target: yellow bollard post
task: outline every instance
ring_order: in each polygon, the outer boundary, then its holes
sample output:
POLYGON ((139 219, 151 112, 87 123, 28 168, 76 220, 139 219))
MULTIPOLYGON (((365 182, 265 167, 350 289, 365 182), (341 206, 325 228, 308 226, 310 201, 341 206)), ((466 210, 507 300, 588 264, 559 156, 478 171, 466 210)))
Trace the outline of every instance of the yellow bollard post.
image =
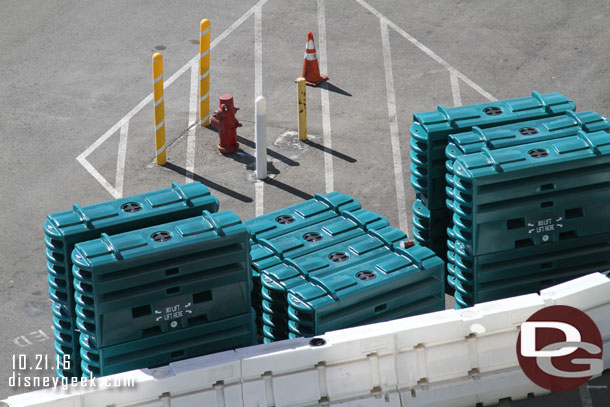
POLYGON ((297 81, 298 112, 298 134, 299 140, 303 141, 307 141, 307 130, 306 107, 306 82, 305 78, 298 78, 297 81))
POLYGON ((210 124, 209 113, 210 108, 209 97, 209 79, 210 57, 210 22, 207 18, 200 21, 200 49, 199 72, 199 120, 202 126, 206 126, 210 124))
POLYGON ((163 74, 163 59, 162 54, 156 53, 152 56, 153 66, 153 92, 154 110, 155 132, 155 140, 156 164, 160 165, 164 165, 166 162, 165 127, 164 112, 164 97, 163 74))

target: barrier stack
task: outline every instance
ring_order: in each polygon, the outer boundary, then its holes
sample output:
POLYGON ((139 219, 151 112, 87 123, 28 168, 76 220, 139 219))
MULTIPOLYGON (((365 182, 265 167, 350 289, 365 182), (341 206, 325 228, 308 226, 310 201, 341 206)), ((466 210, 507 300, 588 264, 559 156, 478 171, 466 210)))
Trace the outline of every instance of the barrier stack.
POLYGON ((70 210, 49 214, 44 225, 49 290, 52 306, 56 354, 59 361, 56 372, 59 377, 80 377, 80 347, 77 336, 71 254, 75 244, 100 237, 102 233, 111 234, 121 233, 136 229, 199 215, 205 210, 215 212, 218 208, 218 200, 212 196, 207 188, 198 182, 180 186, 174 182, 170 188, 148 193, 82 207, 76 204, 70 210))
POLYGON ((516 122, 554 116, 575 109, 575 103, 559 93, 541 94, 534 91, 530 97, 506 100, 453 108, 447 108, 441 105, 434 111, 414 114, 413 124, 410 129, 411 141, 411 183, 416 193, 416 199, 413 206, 414 240, 430 248, 438 255, 445 259, 447 248, 447 237, 446 232, 450 217, 445 201, 445 152, 450 134, 460 133, 469 131, 475 126, 482 128, 503 125, 516 122))
POLYGON ((309 274, 307 280, 287 291, 289 337, 314 336, 333 330, 391 320, 408 316, 443 310, 445 305, 444 290, 444 263, 430 249, 417 245, 406 249, 396 247, 374 257, 366 256, 357 261, 333 271, 326 270, 309 274))
MULTIPOLYGON (((377 321, 382 321, 412 314, 444 309, 444 265, 430 250, 419 247, 408 250, 425 250, 430 257, 435 259, 435 266, 425 271, 434 276, 426 283, 432 299, 424 304, 417 303, 417 296, 404 295, 395 300, 388 299, 397 292, 409 293, 409 287, 416 291, 426 277, 422 268, 413 281, 406 278, 407 268, 412 275, 418 268, 406 265, 404 256, 397 255, 401 242, 407 239, 406 233, 391 227, 383 216, 364 209, 352 198, 335 192, 327 195, 318 195, 312 200, 268 214, 244 223, 251 226, 252 239, 256 241, 251 252, 254 286, 252 303, 260 301, 260 306, 256 305, 260 340, 266 343, 298 336, 310 336, 327 330, 377 321), (362 301, 362 311, 349 317, 326 318, 326 324, 320 323, 310 329, 298 329, 293 324, 298 321, 290 313, 290 295, 299 295, 309 287, 334 287, 334 282, 346 279, 357 281, 354 288, 334 294, 334 308, 355 307, 350 300, 339 301, 344 297, 362 301), (373 274, 376 281, 367 283, 373 274), (387 266, 393 261, 398 263, 387 266), (365 296, 370 302, 364 302, 365 296)), ((306 321, 298 326, 306 326, 306 321)))
POLYGON ((453 221, 449 268, 454 276, 456 307, 468 307, 475 303, 533 292, 588 273, 607 270, 610 266, 610 183, 607 178, 610 167, 610 135, 604 131, 588 133, 579 129, 577 135, 492 150, 484 146, 481 152, 458 156, 453 163, 452 216, 453 221))
POLYGON ((111 236, 103 234, 101 238, 77 244, 72 254, 77 321, 80 337, 83 376, 96 377, 134 369, 162 365, 178 360, 255 344, 255 318, 250 299, 251 282, 249 259, 249 232, 236 215, 229 211, 215 213, 205 212, 200 216, 111 236))
MULTIPOLYGON (((520 122, 507 125, 483 129, 475 127, 469 132, 449 135, 449 143, 445 151, 447 160, 445 165, 446 171, 446 205, 452 214, 453 208, 453 163, 458 156, 480 152, 485 148, 492 150, 536 142, 555 139, 577 135, 579 130, 592 132, 610 129, 610 122, 604 117, 597 113, 590 111, 576 113, 569 111, 564 114, 552 117, 530 121, 520 122)), ((449 218, 447 233, 448 254, 447 259, 447 275, 449 286, 455 287, 453 270, 455 266, 453 259, 455 251, 454 245, 455 241, 455 236, 453 232, 453 222, 449 218)))
POLYGON ((243 222, 250 229, 252 248, 251 252, 252 278, 252 304, 257 316, 256 324, 259 330, 259 341, 263 341, 262 301, 260 272, 262 268, 277 264, 278 259, 271 249, 260 244, 261 240, 270 240, 303 228, 320 223, 338 216, 344 211, 361 209, 360 203, 356 199, 338 192, 332 192, 328 194, 316 194, 314 198, 243 222), (272 259, 266 261, 267 257, 272 259))
MULTIPOLYGON (((320 239, 311 243, 306 250, 301 250, 290 256, 284 256, 283 262, 278 261, 274 264, 267 262, 266 267, 261 269, 261 282, 263 333, 264 337, 271 341, 288 338, 288 304, 286 296, 291 286, 291 282, 281 281, 283 268, 305 259, 318 258, 323 262, 339 266, 354 263, 351 259, 356 257, 357 253, 351 252, 349 242, 358 241, 375 236, 378 232, 385 234, 387 239, 381 244, 390 246, 397 245, 408 237, 402 232, 387 226, 387 221, 381 217, 378 222, 373 222, 369 224, 360 221, 357 216, 350 212, 345 212, 342 216, 307 229, 316 229, 320 232, 296 231, 299 235, 307 236, 312 233, 320 239), (333 231, 342 231, 332 235, 333 231)), ((306 279, 311 276, 306 269, 295 268, 293 272, 306 279)))

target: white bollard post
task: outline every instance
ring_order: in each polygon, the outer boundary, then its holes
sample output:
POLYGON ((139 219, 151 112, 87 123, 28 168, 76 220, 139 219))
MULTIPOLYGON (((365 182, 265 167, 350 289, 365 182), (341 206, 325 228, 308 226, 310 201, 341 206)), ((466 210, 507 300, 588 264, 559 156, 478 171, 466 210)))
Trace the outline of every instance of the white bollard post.
POLYGON ((266 131, 266 102, 264 96, 257 96, 255 103, 255 129, 256 151, 256 171, 257 179, 261 180, 267 177, 266 131))

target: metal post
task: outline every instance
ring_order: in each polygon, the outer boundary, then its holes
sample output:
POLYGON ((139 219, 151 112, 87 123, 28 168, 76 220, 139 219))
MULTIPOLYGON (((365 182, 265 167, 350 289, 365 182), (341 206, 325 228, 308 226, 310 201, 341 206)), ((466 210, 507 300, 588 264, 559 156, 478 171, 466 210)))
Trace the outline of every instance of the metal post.
POLYGON ((156 53, 152 56, 153 66, 153 89, 154 111, 155 133, 156 164, 160 165, 164 165, 166 162, 165 127, 164 112, 164 96, 163 73, 163 59, 162 54, 156 53))
POLYGON ((256 171, 257 179, 264 179, 267 177, 266 138, 266 102, 263 96, 256 97, 255 106, 255 129, 256 151, 256 171))
POLYGON ((305 78, 298 78, 296 82, 297 82, 298 113, 298 134, 299 140, 303 141, 307 141, 307 130, 306 107, 306 82, 305 78))
POLYGON ((202 126, 208 126, 210 122, 209 117, 210 105, 209 100, 209 83, 210 53, 210 22, 207 18, 200 21, 200 49, 199 72, 199 120, 202 126))

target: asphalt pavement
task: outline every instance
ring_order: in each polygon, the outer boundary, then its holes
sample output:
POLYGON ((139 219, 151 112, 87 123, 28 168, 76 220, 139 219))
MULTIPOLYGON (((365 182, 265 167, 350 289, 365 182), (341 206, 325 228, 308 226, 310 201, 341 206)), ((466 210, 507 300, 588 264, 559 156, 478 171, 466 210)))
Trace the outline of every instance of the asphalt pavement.
MULTIPOLYGON (((574 99, 580 111, 589 110, 610 114, 610 25, 610 3, 600 0, 586 2, 473 0, 469 1, 411 0, 407 2, 374 0, 307 0, 103 1, 34 0, 3 3, 0 15, 0 186, 0 398, 33 389, 9 385, 14 359, 24 354, 28 360, 53 356, 53 338, 42 228, 46 214, 83 205, 168 187, 171 182, 202 181, 219 198, 222 210, 232 209, 244 220, 335 189, 358 198, 363 207, 385 215, 392 225, 410 232, 413 194, 409 181, 409 128, 413 112, 432 110, 440 103, 448 107, 530 95, 532 90, 562 93, 574 99), (216 108, 220 93, 233 93, 238 111, 240 152, 225 157, 216 150, 218 134, 193 123, 192 83, 202 17, 210 19, 212 26, 211 110, 216 108), (323 89, 307 88, 309 143, 296 141, 296 77, 300 74, 307 31, 314 32, 321 69, 331 78, 323 89), (152 91, 151 55, 163 52, 167 85, 165 94, 168 165, 154 166, 153 105, 146 99, 152 91), (254 176, 254 98, 260 94, 266 96, 270 179, 258 184, 254 176)), ((533 406, 609 406, 608 375, 591 382, 590 404, 584 404, 582 390, 498 405, 533 406)), ((52 369, 31 370, 31 375, 54 375, 52 369)))

